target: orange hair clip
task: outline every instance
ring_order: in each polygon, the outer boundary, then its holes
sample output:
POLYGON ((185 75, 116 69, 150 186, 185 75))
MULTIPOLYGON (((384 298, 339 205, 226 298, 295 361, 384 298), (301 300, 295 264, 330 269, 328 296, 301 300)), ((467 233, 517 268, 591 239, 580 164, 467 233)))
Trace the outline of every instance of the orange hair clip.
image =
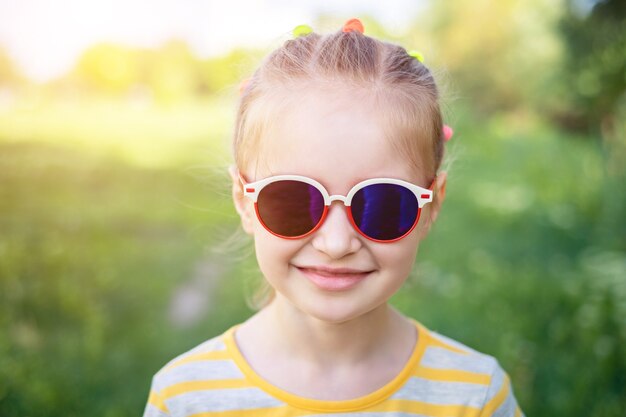
POLYGON ((353 19, 350 19, 343 25, 342 32, 346 32, 355 31, 359 32, 363 34, 364 32, 364 27, 362 23, 359 19, 355 18, 351 18, 353 19))

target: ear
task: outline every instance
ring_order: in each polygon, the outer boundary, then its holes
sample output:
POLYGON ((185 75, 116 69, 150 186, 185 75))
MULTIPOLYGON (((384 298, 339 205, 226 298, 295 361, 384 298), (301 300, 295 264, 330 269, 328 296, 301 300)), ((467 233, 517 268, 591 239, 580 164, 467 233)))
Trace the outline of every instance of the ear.
POLYGON ((243 190, 243 186, 239 178, 237 167, 234 165, 230 165, 228 169, 232 180, 232 196, 235 208, 241 219, 242 227, 247 234, 253 235, 254 227, 254 207, 252 201, 245 197, 243 190))
POLYGON ((436 182, 434 189, 434 194, 430 209, 430 224, 434 223, 441 209, 443 202, 445 198, 445 194, 447 181, 447 172, 443 171, 438 174, 436 182))
POLYGON ((447 177, 446 171, 438 173, 434 187, 433 185, 433 200, 427 205, 428 211, 423 215, 425 215, 424 219, 425 221, 421 229, 420 228, 421 239, 425 238, 429 232, 432 225, 437 218, 445 198, 445 192, 447 177))

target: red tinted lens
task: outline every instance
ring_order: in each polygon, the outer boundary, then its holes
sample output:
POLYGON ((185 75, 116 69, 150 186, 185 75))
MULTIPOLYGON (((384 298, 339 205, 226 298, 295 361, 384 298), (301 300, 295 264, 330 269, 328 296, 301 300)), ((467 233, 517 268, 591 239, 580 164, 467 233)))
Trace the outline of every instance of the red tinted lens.
POLYGON ((279 180, 265 186, 258 195, 257 208, 261 222, 274 233, 286 237, 295 237, 306 234, 315 228, 319 222, 324 212, 324 201, 323 196, 317 188, 307 183, 294 180, 279 180))
POLYGON ((371 238, 378 240, 393 240, 403 236, 412 229, 418 217, 419 205, 415 195, 409 188, 396 184, 386 184, 372 184, 361 189, 354 195, 351 205, 352 216, 356 225, 362 233, 371 238))

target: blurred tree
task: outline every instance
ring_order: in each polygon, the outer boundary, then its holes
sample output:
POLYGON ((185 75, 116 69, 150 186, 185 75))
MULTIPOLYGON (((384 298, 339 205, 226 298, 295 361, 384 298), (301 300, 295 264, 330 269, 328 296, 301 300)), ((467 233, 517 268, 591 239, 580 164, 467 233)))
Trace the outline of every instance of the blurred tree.
POLYGON ((589 0, 585 2, 578 0, 569 0, 566 4, 565 12, 558 26, 563 36, 565 55, 559 75, 561 81, 560 106, 556 106, 553 113, 556 121, 567 129, 586 132, 590 130, 596 131, 602 126, 611 134, 615 129, 619 101, 624 99, 626 88, 626 3, 622 0, 589 0))
POLYGON ((205 91, 209 93, 218 93, 225 88, 232 88, 237 87, 241 79, 251 76, 255 66, 260 60, 263 52, 240 48, 236 48, 229 53, 223 56, 205 59, 200 65, 200 85, 201 91, 205 91))
POLYGON ((14 86, 20 82, 21 78, 18 74, 18 72, 9 56, 4 49, 0 48, 0 87, 10 86, 14 86))
POLYGON ((158 102, 168 104, 178 102, 190 98, 194 91, 195 86, 199 84, 199 61, 191 52, 188 46, 184 41, 176 40, 171 40, 162 46, 156 53, 151 55, 153 61, 145 68, 148 83, 154 95, 154 97, 158 102))
POLYGON ((501 110, 506 111, 529 105, 541 94, 543 78, 559 60, 559 42, 552 29, 554 22, 559 14, 558 4, 544 0, 531 0, 524 2, 505 0, 497 2, 478 0, 471 2, 453 0, 444 2, 432 2, 430 12, 420 15, 414 29, 432 37, 432 51, 424 51, 427 57, 435 63, 435 67, 444 67, 461 90, 452 92, 454 96, 464 98, 471 97, 472 106, 481 113, 487 114, 501 110))
POLYGON ((90 48, 81 56, 75 69, 75 75, 79 83, 90 90, 100 93, 117 95, 125 93, 136 83, 139 75, 139 63, 137 53, 131 49, 118 45, 103 43, 94 46, 90 48))
POLYGON ((225 88, 236 86, 242 77, 251 72, 262 57, 263 51, 240 49, 235 49, 226 55, 202 60, 195 56, 183 40, 171 40, 157 49, 143 49, 122 47, 118 45, 102 44, 92 47, 82 55, 73 74, 63 79, 61 84, 65 87, 69 84, 76 84, 85 91, 97 94, 120 96, 141 94, 149 96, 157 102, 163 104, 179 103, 199 95, 216 93, 225 88))

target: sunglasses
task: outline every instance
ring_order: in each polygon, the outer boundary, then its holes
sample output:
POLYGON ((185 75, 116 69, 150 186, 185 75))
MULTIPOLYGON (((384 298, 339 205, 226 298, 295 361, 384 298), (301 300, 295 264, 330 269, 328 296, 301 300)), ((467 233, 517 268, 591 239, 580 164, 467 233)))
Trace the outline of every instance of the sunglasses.
POLYGON ((302 238, 316 231, 323 223, 332 202, 338 200, 344 203, 348 217, 354 227, 362 236, 377 242, 394 242, 408 235, 417 225, 422 208, 432 200, 434 180, 428 189, 399 179, 379 178, 365 180, 355 185, 346 196, 330 195, 324 186, 317 181, 306 176, 292 175, 271 176, 261 180, 248 183, 239 172, 239 179, 243 185, 244 195, 252 199, 258 219, 265 229, 276 236, 287 239, 297 239, 302 238))

